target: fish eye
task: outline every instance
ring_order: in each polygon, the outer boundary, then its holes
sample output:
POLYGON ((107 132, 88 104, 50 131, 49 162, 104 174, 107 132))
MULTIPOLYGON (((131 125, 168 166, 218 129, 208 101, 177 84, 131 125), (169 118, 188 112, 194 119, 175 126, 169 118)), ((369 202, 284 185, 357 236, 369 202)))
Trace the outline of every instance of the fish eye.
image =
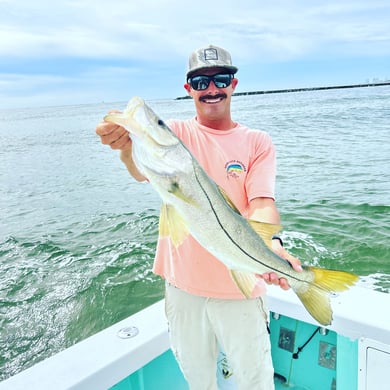
POLYGON ((165 124, 163 120, 159 119, 157 123, 158 123, 159 126, 164 126, 165 124))

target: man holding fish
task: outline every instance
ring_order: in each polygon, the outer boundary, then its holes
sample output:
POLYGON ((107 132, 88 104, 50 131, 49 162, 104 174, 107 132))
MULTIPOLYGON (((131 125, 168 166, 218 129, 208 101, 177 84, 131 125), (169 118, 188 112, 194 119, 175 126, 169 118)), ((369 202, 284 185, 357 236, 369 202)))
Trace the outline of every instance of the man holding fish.
MULTIPOLYGON (((225 352, 239 389, 274 389, 270 343, 267 331, 268 311, 264 302, 265 282, 279 285, 286 290, 291 285, 309 311, 321 324, 329 324, 331 320, 331 307, 328 305, 328 292, 347 288, 355 278, 343 274, 333 283, 325 283, 322 287, 322 280, 317 280, 317 271, 301 267, 300 261, 284 250, 281 239, 276 234, 280 227, 280 217, 275 203, 276 158, 271 138, 266 132, 250 129, 231 119, 231 98, 239 80, 234 77, 238 69, 232 65, 230 54, 225 49, 210 45, 191 53, 184 87, 194 101, 197 117, 183 121, 173 120, 167 122, 168 128, 140 99, 134 98, 123 113, 111 113, 95 128, 103 143, 121 151, 121 159, 132 176, 138 181, 148 180, 163 198, 158 243, 153 271, 166 280, 166 312, 169 324, 172 349, 192 390, 217 389, 216 371, 218 349, 220 345, 225 352), (292 266, 286 266, 285 258, 292 266)), ((318 273, 318 279, 327 278, 327 272, 318 273)))

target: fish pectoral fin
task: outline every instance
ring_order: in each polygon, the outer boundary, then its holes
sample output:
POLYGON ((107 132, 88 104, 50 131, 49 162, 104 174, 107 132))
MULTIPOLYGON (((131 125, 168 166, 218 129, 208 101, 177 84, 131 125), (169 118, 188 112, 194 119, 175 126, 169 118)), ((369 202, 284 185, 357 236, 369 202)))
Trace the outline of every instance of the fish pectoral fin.
POLYGON ((237 286, 247 299, 248 298, 250 297, 257 282, 257 280, 254 274, 250 272, 240 271, 234 270, 230 270, 230 274, 237 286))
POLYGON ((185 194, 180 186, 178 181, 176 180, 172 180, 170 184, 170 189, 169 187, 168 192, 172 194, 176 197, 184 202, 189 204, 194 205, 196 204, 196 201, 191 197, 185 194))
POLYGON ((169 237, 176 248, 183 242, 188 235, 189 231, 187 226, 181 215, 177 212, 175 208, 171 206, 164 203, 161 208, 160 215, 159 229, 159 233, 160 237, 169 237))
POLYGON ((255 231, 262 239, 267 246, 271 249, 272 249, 272 236, 278 233, 282 229, 282 225, 271 224, 249 219, 248 222, 250 225, 255 231))
POLYGON ((241 215, 240 211, 238 209, 233 202, 229 197, 222 187, 218 186, 217 186, 220 193, 232 210, 236 212, 236 213, 241 215))
POLYGON ((310 314, 322 325, 330 325, 332 321, 332 310, 329 297, 331 293, 347 290, 350 286, 354 285, 359 278, 357 275, 348 272, 324 269, 313 267, 305 267, 307 270, 312 272, 314 277, 308 288, 295 290, 297 295, 310 314))

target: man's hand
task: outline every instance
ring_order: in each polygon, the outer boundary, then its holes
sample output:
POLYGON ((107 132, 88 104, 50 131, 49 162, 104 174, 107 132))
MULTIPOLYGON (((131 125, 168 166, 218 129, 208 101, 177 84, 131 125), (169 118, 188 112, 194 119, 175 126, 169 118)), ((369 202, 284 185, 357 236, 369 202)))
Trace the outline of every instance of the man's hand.
MULTIPOLYGON (((129 131, 122 127, 116 124, 103 121, 97 125, 96 130, 96 134, 100 137, 102 144, 109 145, 112 149, 116 150, 120 150, 120 155, 121 161, 125 164, 127 169, 131 175, 134 179, 141 182, 147 180, 140 172, 134 162, 132 156, 132 141, 130 137, 129 131)), ((109 113, 119 113, 121 111, 113 110, 109 113)))
MULTIPOLYGON (((287 260, 292 266, 295 271, 300 272, 302 271, 301 261, 287 252, 281 244, 279 240, 272 240, 272 244, 274 252, 278 254, 281 257, 287 260)), ((290 287, 287 280, 283 277, 279 278, 277 274, 273 272, 269 272, 261 275, 261 276, 267 284, 271 284, 278 285, 284 290, 288 290, 290 287)))
MULTIPOLYGON (((102 144, 108 145, 113 149, 124 151, 131 150, 131 139, 127 130, 120 126, 113 123, 102 121, 97 125, 96 129, 96 133, 101 139, 102 144)), ((121 112, 119 111, 110 111, 110 113, 121 112)))

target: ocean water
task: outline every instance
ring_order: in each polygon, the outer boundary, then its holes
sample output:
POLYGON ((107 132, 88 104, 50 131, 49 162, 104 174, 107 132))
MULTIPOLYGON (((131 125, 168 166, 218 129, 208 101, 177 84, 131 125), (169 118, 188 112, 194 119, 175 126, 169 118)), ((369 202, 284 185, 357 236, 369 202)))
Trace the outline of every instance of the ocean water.
MULTIPOLYGON (((96 124, 110 108, 124 108, 126 102, 104 104, 0 110, 0 381, 134 313, 163 297, 163 283, 151 271, 157 235, 159 199, 150 186, 133 180, 119 160, 118 153, 101 144, 94 131, 96 124)), ((233 118, 249 126, 269 131, 276 145, 278 154, 277 200, 284 228, 282 236, 288 248, 305 263, 352 271, 361 276, 360 286, 390 293, 390 146, 390 87, 363 88, 233 97, 233 118)), ((189 100, 158 100, 148 102, 163 119, 194 116, 193 102, 189 100)))

